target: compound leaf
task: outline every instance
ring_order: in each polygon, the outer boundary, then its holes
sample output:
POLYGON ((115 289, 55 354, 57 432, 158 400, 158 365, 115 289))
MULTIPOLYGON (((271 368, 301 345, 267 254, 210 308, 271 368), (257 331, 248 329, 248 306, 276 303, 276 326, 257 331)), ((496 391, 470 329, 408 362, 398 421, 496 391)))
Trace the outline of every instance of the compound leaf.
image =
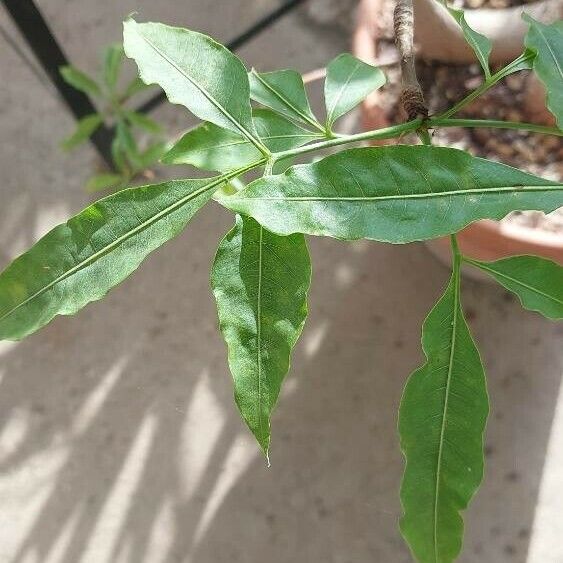
MULTIPOLYGON (((226 171, 258 160, 262 154, 248 140, 239 135, 210 123, 204 123, 186 133, 163 158, 162 162, 168 164, 189 164, 202 169, 215 171, 226 171)), ((276 152, 301 146, 320 137, 270 110, 258 109, 254 112, 254 121, 255 127, 262 141, 272 152, 276 152)))
POLYGON ((547 107, 555 117, 559 128, 563 130, 563 19, 548 25, 543 24, 523 13, 523 19, 531 25, 525 39, 525 46, 536 54, 533 63, 533 70, 545 87, 547 94, 547 107))
POLYGON ((481 482, 483 473, 483 437, 488 411, 488 401, 484 371, 478 353, 463 316, 459 292, 459 265, 457 265, 445 292, 424 322, 422 340, 423 349, 427 359, 426 363, 411 375, 404 390, 399 413, 399 430, 402 450, 407 461, 401 488, 403 515, 400 522, 401 531, 419 563, 451 563, 460 552, 463 534, 463 523, 460 513, 468 504, 481 482))
POLYGON ((0 339, 18 340, 39 329, 58 315, 72 315, 90 302, 101 299, 112 288, 134 271, 148 254, 179 233, 193 216, 210 198, 213 192, 223 181, 223 176, 214 179, 191 180, 175 180, 158 184, 128 189, 100 200, 87 208, 64 224, 57 226, 35 244, 30 250, 13 261, 0 276, 0 339))
POLYGON ((289 118, 310 126, 324 133, 324 128, 320 125, 312 112, 301 75, 295 70, 282 70, 263 73, 259 73, 253 69, 249 74, 251 94, 253 100, 289 118))
POLYGON ((516 256, 498 260, 493 262, 482 262, 466 258, 467 262, 479 268, 490 275, 504 287, 518 296, 524 308, 539 312, 550 319, 563 319, 563 267, 549 260, 534 256, 516 256))
POLYGON ((325 84, 325 102, 327 113, 327 128, 330 130, 337 119, 355 107, 373 91, 384 85, 386 81, 385 76, 381 70, 360 60, 348 53, 344 53, 332 60, 327 67, 327 74, 325 84))
POLYGON ((130 19, 124 22, 124 46, 126 55, 136 60, 143 82, 159 84, 166 93, 171 103, 182 104, 198 117, 240 134, 257 146, 261 146, 252 123, 249 93, 249 84, 247 72, 242 62, 227 49, 207 36, 197 32, 156 23, 138 23, 130 19))
POLYGON ((549 212, 563 205, 563 183, 546 180, 501 164, 474 157, 463 151, 444 147, 398 146, 357 148, 329 156, 315 163, 295 166, 282 175, 257 179, 237 194, 219 200, 223 205, 233 210, 253 217, 265 227, 275 233, 285 235, 297 232, 346 239, 364 238, 395 243, 403 243, 433 238, 456 232, 473 221, 484 218, 499 219, 514 210, 535 209, 549 212))
POLYGON ((307 247, 303 235, 280 237, 265 230, 251 218, 237 216, 235 226, 220 243, 211 273, 211 284, 217 303, 221 330, 227 343, 229 364, 234 382, 236 404, 267 457, 270 443, 270 416, 278 397, 283 380, 289 369, 290 354, 301 332, 307 313, 306 297, 310 282, 311 268, 307 247))

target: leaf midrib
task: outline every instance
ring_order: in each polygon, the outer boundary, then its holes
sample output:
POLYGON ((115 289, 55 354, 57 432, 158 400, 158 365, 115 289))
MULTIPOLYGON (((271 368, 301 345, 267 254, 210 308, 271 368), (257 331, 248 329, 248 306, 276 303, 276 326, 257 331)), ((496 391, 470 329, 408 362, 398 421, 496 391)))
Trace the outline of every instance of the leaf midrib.
POLYGON ((458 260, 454 259, 454 273, 453 277, 454 289, 452 328, 451 345, 449 359, 443 411, 436 470, 435 498, 433 519, 434 535, 434 548, 435 562, 439 563, 438 554, 438 518, 440 487, 441 470, 444 440, 446 428, 450 387, 452 376, 455 352, 459 306, 460 276, 460 265, 458 260))
POLYGON ((336 98, 333 105, 328 114, 327 119, 327 125, 332 126, 334 119, 334 112, 335 112, 339 102, 350 81, 356 72, 360 67, 360 62, 357 62, 353 70, 349 74, 345 82, 341 87, 336 98))
POLYGON ((261 201, 293 201, 297 202, 320 201, 376 201, 393 200, 438 198, 459 195, 467 195, 476 194, 481 195, 493 193, 516 192, 558 191, 563 188, 563 184, 556 184, 554 185, 547 185, 489 188, 479 189, 477 188, 465 190, 455 190, 444 192, 439 192, 408 194, 394 194, 378 196, 336 196, 332 197, 318 196, 261 196, 255 197, 251 195, 244 197, 239 197, 245 192, 240 192, 240 196, 231 196, 231 200, 245 201, 248 200, 261 201))
POLYGON ((84 268, 95 262, 116 248, 122 243, 152 225, 162 218, 174 212, 188 202, 223 182, 226 178, 222 176, 212 182, 185 196, 173 204, 167 207, 114 240, 108 245, 94 253, 71 268, 56 278, 8 311, 0 317, 0 323, 19 309, 51 289, 51 288, 80 271, 84 268))
POLYGON ((539 289, 513 277, 507 274, 503 273, 491 268, 480 262, 465 258, 464 259, 465 261, 493 275, 501 277, 529 290, 540 295, 545 298, 553 301, 558 304, 563 305, 563 300, 561 300, 556 297, 546 293, 539 289))
POLYGON ((221 112, 251 143, 259 149, 261 153, 264 153, 264 148, 261 142, 257 139, 232 115, 223 107, 221 103, 217 100, 204 88, 194 79, 179 66, 144 35, 140 32, 137 34, 160 56, 165 60, 192 84, 203 94, 205 98, 221 112))

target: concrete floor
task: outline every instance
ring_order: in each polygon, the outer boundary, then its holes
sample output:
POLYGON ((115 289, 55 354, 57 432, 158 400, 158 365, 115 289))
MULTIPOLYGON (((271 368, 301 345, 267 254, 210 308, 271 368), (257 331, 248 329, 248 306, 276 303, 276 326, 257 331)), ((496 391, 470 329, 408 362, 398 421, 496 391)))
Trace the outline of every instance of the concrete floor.
MULTIPOLYGON (((268 470, 233 405, 231 384, 208 282, 209 268, 217 242, 233 220, 214 203, 198 214, 185 233, 148 258, 140 270, 104 299, 73 318, 61 318, 20 344, 0 343, 0 563, 173 563, 273 562, 400 563, 412 560, 397 531, 398 491, 402 467, 396 432, 396 412, 405 378, 421 361, 420 324, 444 285, 448 273, 421 245, 393 246, 316 239, 310 241, 314 268, 309 320, 294 357, 291 372, 273 422, 272 467, 268 470)), ((466 515, 467 533, 462 562, 559 563, 563 560, 563 445, 563 399, 559 390, 563 369, 562 328, 522 309, 500 288, 466 281, 463 298, 488 371, 492 409, 487 434, 487 464, 485 482, 466 515)), ((56 145, 74 124, 62 105, 4 42, 0 42, 0 268, 53 226, 84 206, 89 197, 80 189, 98 161, 89 146, 68 157, 56 145)), ((121 19, 135 9, 141 18, 184 24, 226 40, 276 3, 272 0, 135 1, 89 0, 39 0, 40 5, 77 66, 94 70, 100 46, 119 38, 121 19)), ((290 66, 304 71, 321 65, 347 46, 347 38, 336 29, 315 27, 300 12, 285 19, 241 52, 247 63, 263 70, 290 66)), ((162 108, 155 113, 175 133, 191 122, 181 108, 162 108)), ((0 8, 0 23, 14 38, 17 34, 0 8)))

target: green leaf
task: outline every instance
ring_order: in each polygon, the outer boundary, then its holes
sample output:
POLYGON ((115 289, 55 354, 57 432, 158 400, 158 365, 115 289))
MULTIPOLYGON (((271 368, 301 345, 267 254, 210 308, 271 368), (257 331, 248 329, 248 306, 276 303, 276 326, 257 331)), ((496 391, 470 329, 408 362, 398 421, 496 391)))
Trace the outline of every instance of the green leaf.
POLYGON ((324 128, 317 120, 312 112, 301 75, 293 70, 282 70, 263 73, 259 73, 253 69, 249 74, 250 84, 250 94, 253 100, 291 119, 308 125, 324 133, 324 128))
POLYGON ((162 131, 161 125, 156 122, 152 119, 145 115, 134 111, 126 111, 125 115, 127 119, 131 124, 140 128, 150 133, 156 134, 162 131))
POLYGON ((333 155, 312 164, 294 166, 282 175, 257 179, 234 196, 220 200, 221 204, 233 210, 253 217, 265 227, 275 233, 285 235, 297 232, 346 239, 364 238, 395 243, 403 243, 433 238, 456 232, 471 222, 484 218, 499 219, 514 210, 533 209, 549 212, 563 205, 563 184, 542 179, 507 166, 471 156, 463 151, 443 147, 397 146, 356 148, 333 155))
POLYGON ((485 36, 473 30, 466 22, 463 10, 454 9, 446 6, 449 12, 461 28, 466 41, 474 52, 479 62, 483 69, 486 79, 490 78, 491 74, 489 66, 489 58, 492 48, 492 42, 485 36))
POLYGON ((531 25, 525 39, 526 47, 536 53, 533 63, 533 70, 545 87, 547 94, 547 107, 555 117, 559 128, 563 130, 563 20, 556 21, 548 26, 536 21, 527 14, 523 14, 523 19, 531 25))
MULTIPOLYGON (((204 123, 186 133, 163 158, 162 162, 168 164, 189 164, 202 169, 216 171, 225 171, 258 160, 261 154, 252 144, 243 137, 209 123, 204 123)), ((291 122, 270 110, 254 110, 254 121, 255 127, 262 141, 273 153, 301 146, 320 137, 291 122)))
POLYGON ((139 68, 141 77, 145 83, 157 83, 164 89, 171 103, 182 104, 198 117, 240 134, 249 140, 262 151, 262 147, 252 123, 247 72, 241 60, 223 46, 203 34, 157 23, 147 23, 139 24, 131 19, 124 22, 124 45, 126 54, 135 60, 139 68))
POLYGON ((98 201, 65 223, 56 227, 35 244, 30 250, 15 260, 0 276, 0 339, 18 340, 36 331, 58 315, 72 315, 90 302, 101 299, 112 288, 134 271, 148 254, 182 231, 190 219, 210 198, 214 190, 228 177, 198 180, 173 180, 159 184, 127 189, 98 201))
POLYGON ((104 81, 110 90, 113 91, 117 83, 118 77, 124 54, 123 47, 121 44, 114 44, 107 47, 105 51, 103 73, 104 81))
POLYGON ((91 114, 80 119, 77 123, 77 127, 74 133, 69 137, 63 141, 61 145, 63 149, 69 151, 87 140, 98 128, 102 123, 103 120, 101 116, 97 114, 91 114))
POLYGON ((243 417, 267 456, 270 443, 270 416, 278 397, 282 382, 289 369, 290 353, 300 334, 307 314, 306 297, 310 282, 311 270, 308 251, 303 235, 279 237, 262 228, 251 218, 237 216, 235 226, 220 243, 211 273, 211 284, 217 303, 221 330, 227 343, 229 363, 234 382, 236 402, 243 417))
POLYGON ((403 515, 400 522, 401 531, 419 563, 451 563, 460 552, 464 525, 459 511, 465 509, 482 480, 483 470, 483 437, 488 411, 488 401, 485 378, 479 355, 464 319, 460 302, 459 267, 457 263, 447 290, 424 321, 422 343, 427 362, 413 373, 406 384, 399 411, 399 430, 402 450, 407 461, 401 488, 403 515))
POLYGON ((80 91, 88 95, 97 96, 101 96, 101 91, 97 83, 85 73, 72 66, 63 66, 58 69, 65 82, 80 91))
POLYGON ((116 136, 119 141, 120 146, 130 162, 135 166, 140 166, 140 157, 137 144, 130 128, 124 120, 118 120, 116 127, 116 136))
POLYGON ((111 145, 111 151, 113 162, 117 170, 123 173, 128 173, 128 169, 129 167, 127 162, 125 153, 121 144, 119 137, 116 135, 113 139, 111 145))
POLYGON ((518 296, 524 308, 539 312, 550 319, 563 319, 563 267, 549 260, 534 256, 517 256, 502 259, 492 262, 482 262, 466 258, 464 260, 489 274, 504 287, 518 296))
POLYGON ((384 85, 386 81, 385 76, 381 70, 364 62, 349 54, 345 53, 340 55, 330 62, 327 68, 327 74, 325 84, 325 101, 327 112, 327 127, 330 131, 334 122, 340 117, 348 112, 365 99, 368 94, 384 85))
POLYGON ((120 184, 123 180, 122 176, 118 174, 105 173, 96 175, 90 178, 85 187, 86 191, 92 192, 99 191, 115 187, 120 184))

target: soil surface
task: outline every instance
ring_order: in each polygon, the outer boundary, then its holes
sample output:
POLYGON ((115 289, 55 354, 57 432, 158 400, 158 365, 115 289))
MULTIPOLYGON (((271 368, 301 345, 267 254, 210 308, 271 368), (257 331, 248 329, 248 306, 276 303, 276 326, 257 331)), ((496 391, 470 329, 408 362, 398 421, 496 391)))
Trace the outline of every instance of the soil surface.
MULTIPOLYGON (((467 150, 474 155, 501 162, 553 180, 563 180, 563 138, 513 130, 448 128, 434 132, 434 143, 467 150)), ((498 119, 553 124, 550 115, 544 112, 537 114, 537 103, 533 109, 526 102, 526 96, 532 87, 537 87, 530 72, 524 71, 510 76, 483 95, 475 102, 457 114, 457 117, 498 119)), ((482 82, 482 71, 477 63, 469 65, 447 64, 441 62, 417 60, 417 72, 431 115, 438 113, 461 99, 482 82)), ((391 122, 403 121, 404 117, 397 103, 401 88, 400 66, 396 63, 384 67, 389 82, 381 91, 380 104, 386 112, 391 122)), ((563 207, 547 216, 540 212, 530 211, 513 213, 503 220, 563 235, 563 207)), ((377 50, 379 60, 389 60, 396 56, 391 16, 383 24, 383 31, 377 50)), ((456 2, 458 6, 468 8, 477 7, 500 8, 527 3, 520 0, 464 0, 456 2)), ((384 11, 391 15, 393 2, 389 1, 390 11, 384 11)))

